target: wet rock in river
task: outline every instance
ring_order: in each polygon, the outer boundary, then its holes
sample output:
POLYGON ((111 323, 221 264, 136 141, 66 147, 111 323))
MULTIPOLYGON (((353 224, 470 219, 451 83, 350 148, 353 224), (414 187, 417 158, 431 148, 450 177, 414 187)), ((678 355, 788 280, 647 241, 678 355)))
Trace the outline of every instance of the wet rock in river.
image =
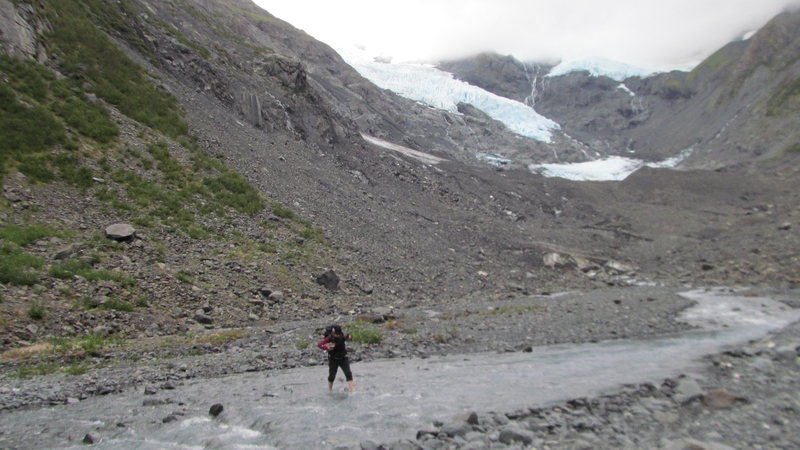
POLYGON ((703 395, 703 391, 699 384, 694 380, 687 378, 685 378, 678 381, 678 383, 674 391, 673 398, 678 404, 683 405, 687 404, 703 395))
POLYGON ((531 432, 521 429, 513 425, 503 428, 500 432, 499 437, 499 441, 507 445, 511 445, 516 443, 520 443, 524 445, 527 445, 532 443, 535 437, 531 432))
POLYGON ((209 414, 214 417, 215 417, 219 416, 222 412, 224 408, 222 404, 216 403, 218 404, 215 404, 210 407, 209 414))
POLYGON ((664 441, 660 447, 663 450, 683 450, 687 449, 718 450, 733 450, 733 448, 726 445, 713 442, 702 442, 694 439, 684 438, 685 439, 669 440, 664 441))
POLYGON ((747 399, 722 391, 712 391, 702 396, 701 401, 704 406, 715 409, 724 409, 729 408, 738 403, 746 403, 747 399))
POLYGON ((473 426, 464 421, 456 422, 448 423, 442 426, 440 431, 444 434, 451 437, 459 436, 463 437, 469 432, 473 430, 473 426))

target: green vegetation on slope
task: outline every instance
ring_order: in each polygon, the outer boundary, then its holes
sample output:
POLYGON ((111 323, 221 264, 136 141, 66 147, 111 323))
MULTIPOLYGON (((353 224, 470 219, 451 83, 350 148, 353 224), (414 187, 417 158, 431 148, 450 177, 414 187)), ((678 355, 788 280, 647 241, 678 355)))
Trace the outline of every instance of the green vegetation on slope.
POLYGON ((6 283, 16 285, 33 285, 38 281, 39 277, 38 269, 44 264, 44 260, 40 258, 25 252, 17 246, 0 244, 0 283, 6 283))
MULTIPOLYGON (((122 113, 171 137, 175 137, 186 134, 188 129, 175 98, 159 90, 148 81, 142 68, 129 58, 89 19, 97 16, 101 22, 116 29, 126 30, 125 19, 122 15, 126 7, 116 8, 100 0, 48 0, 44 11, 53 26, 53 31, 46 35, 47 41, 58 60, 59 67, 64 74, 77 79, 84 79, 85 88, 117 107, 122 113)), ((132 30, 125 33, 136 35, 132 30)), ((126 2, 117 2, 122 6, 126 2)))
POLYGON ((800 76, 786 83, 777 88, 767 101, 767 115, 771 117, 783 115, 789 113, 795 113, 800 111, 800 76))

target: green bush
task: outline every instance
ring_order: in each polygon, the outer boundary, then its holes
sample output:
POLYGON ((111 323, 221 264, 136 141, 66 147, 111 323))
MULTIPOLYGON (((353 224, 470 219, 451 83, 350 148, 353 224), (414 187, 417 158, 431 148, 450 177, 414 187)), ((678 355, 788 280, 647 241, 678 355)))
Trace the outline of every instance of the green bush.
MULTIPOLYGON (((63 73, 77 79, 84 79, 91 84, 90 89, 106 101, 117 106, 122 113, 171 137, 176 137, 187 133, 188 128, 182 117, 182 113, 174 97, 159 90, 148 81, 143 70, 121 50, 92 22, 92 17, 113 32, 119 32, 133 38, 138 38, 138 34, 129 22, 138 20, 138 16, 129 11, 123 16, 128 7, 123 3, 116 2, 112 5, 102 0, 47 0, 46 16, 54 29, 46 37, 63 73)), ((148 46, 138 39, 131 39, 144 50, 148 46)))
POLYGON ((59 170, 61 177, 68 183, 83 189, 87 189, 93 185, 93 173, 91 169, 79 166, 78 160, 75 156, 65 152, 61 152, 51 157, 51 163, 59 170))
POLYGON ((0 245, 0 283, 5 283, 17 285, 33 285, 39 280, 39 274, 37 269, 41 268, 44 263, 42 259, 24 252, 17 247, 8 245, 0 245))
POLYGON ((49 165, 49 155, 26 155, 18 157, 19 164, 17 168, 19 171, 31 179, 39 182, 48 183, 55 180, 56 176, 50 168, 49 165))
POLYGON ((82 375, 86 373, 90 370, 91 366, 84 362, 80 363, 75 363, 70 365, 63 369, 63 373, 70 375, 82 375))
POLYGON ((99 309, 120 311, 123 312, 131 312, 135 309, 134 305, 126 301, 118 299, 112 298, 97 306, 99 309))
POLYGON ((251 214, 255 214, 264 209, 264 203, 259 194, 247 181, 235 172, 228 171, 215 178, 205 178, 204 183, 205 187, 211 192, 215 200, 221 205, 230 207, 241 213, 251 214))
POLYGON ((27 313, 28 317, 34 320, 41 320, 45 317, 46 310, 43 304, 39 302, 35 302, 30 304, 28 308, 27 313))
POLYGON ((89 264, 78 260, 71 259, 52 265, 50 269, 50 275, 56 278, 63 279, 67 279, 77 275, 82 277, 90 281, 113 281, 125 286, 130 286, 134 285, 134 280, 119 273, 107 270, 93 270, 89 264))
POLYGON ((119 129, 110 119, 107 111, 89 104, 86 100, 78 97, 73 97, 61 101, 54 104, 53 111, 58 115, 64 119, 67 124, 74 128, 81 134, 91 138, 100 143, 109 143, 116 139, 119 133, 119 129))
POLYGON ((178 274, 177 272, 176 278, 183 283, 185 283, 189 284, 193 283, 193 279, 187 274, 183 272, 179 272, 178 274))
POLYGON ((52 228, 40 225, 15 225, 13 224, 0 227, 0 239, 15 243, 16 244, 23 247, 41 238, 61 235, 52 228))
POLYGON ((34 376, 38 376, 51 374, 56 372, 59 370, 59 366, 54 363, 39 363, 41 364, 29 365, 23 366, 19 368, 15 374, 16 377, 21 378, 29 378, 34 376))
POLYGON ((382 331, 378 328, 368 324, 360 322, 356 322, 348 325, 345 328, 347 333, 351 335, 354 342, 357 342, 369 344, 377 344, 381 342, 383 337, 382 331))
POLYGON ((6 169, 10 161, 18 161, 20 171, 39 181, 48 182, 54 178, 39 154, 59 144, 68 150, 77 148, 77 144, 66 132, 62 120, 79 134, 103 143, 111 142, 118 135, 118 129, 103 107, 89 102, 78 85, 78 79, 58 80, 48 68, 36 62, 0 55, 0 77, 5 81, 0 86, 0 148, 4 148, 0 155, 0 169, 6 169))
POLYGON ((311 346, 311 341, 306 338, 302 338, 297 341, 296 340, 295 347, 299 350, 303 350, 311 346))
POLYGON ((171 156, 167 145, 163 143, 158 143, 147 148, 148 151, 158 163, 157 167, 164 175, 167 181, 172 184, 182 186, 183 184, 183 176, 184 168, 175 160, 171 156))
POLYGON ((277 203, 273 203, 271 206, 274 214, 278 217, 286 219, 293 219, 296 217, 294 212, 290 209, 283 206, 277 203))
POLYGON ((1 163, 6 164, 6 158, 11 157, 15 158, 26 154, 44 151, 57 144, 64 143, 66 138, 63 127, 51 112, 41 106, 26 106, 21 103, 15 93, 5 84, 0 84, 0 148, 4 149, 0 153, 1 163))
POLYGON ((58 354, 64 354, 79 350, 83 351, 89 354, 98 354, 116 342, 117 340, 97 333, 90 333, 80 337, 66 338, 56 338, 50 341, 53 346, 54 352, 58 354))
POLYGON ((796 112, 800 105, 800 76, 791 81, 784 83, 775 90, 767 101, 767 116, 771 117, 780 116, 796 112))
POLYGON ((308 240, 313 241, 320 243, 324 243, 324 233, 321 229, 308 226, 310 227, 305 228, 298 233, 300 237, 308 240))

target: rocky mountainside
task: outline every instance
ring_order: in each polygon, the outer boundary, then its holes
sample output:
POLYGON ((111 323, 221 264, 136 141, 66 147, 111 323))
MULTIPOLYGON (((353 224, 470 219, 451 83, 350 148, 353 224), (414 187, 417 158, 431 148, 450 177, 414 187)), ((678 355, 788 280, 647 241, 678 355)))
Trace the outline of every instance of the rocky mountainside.
MULTIPOLYGON (((458 115, 427 108, 376 87, 349 68, 333 50, 245 0, 45 0, 34 2, 0 0, 0 98, 0 142, 4 195, 0 205, 2 300, 0 304, 0 349, 15 368, 30 354, 51 356, 53 338, 84 339, 97 336, 136 339, 322 317, 352 316, 375 310, 621 284, 633 281, 712 284, 745 283, 795 285, 800 274, 796 166, 782 166, 776 176, 751 175, 743 185, 740 173, 645 170, 620 183, 578 183, 540 177, 523 170, 497 170, 475 161, 475 152, 507 147, 525 155, 552 158, 552 146, 516 135, 478 113, 458 115), (137 238, 119 243, 103 234, 114 223, 133 224, 137 238), (369 143, 362 133, 406 148, 402 153, 369 143)), ((85 341, 62 340, 67 356, 77 361, 99 350, 85 341)), ((586 146, 562 135, 554 141, 562 156, 581 155, 586 146)), ((547 105, 547 91, 537 91, 536 105, 547 105)), ((688 96, 659 102, 689 102, 701 94, 688 96)), ((795 98, 788 94, 779 107, 791 108, 795 98)), ((210 340, 236 338, 217 330, 210 340)))
POLYGON ((630 78, 621 83, 603 76, 594 77, 585 72, 575 72, 553 77, 544 77, 550 66, 519 62, 510 57, 486 54, 464 60, 445 62, 439 65, 459 78, 506 97, 535 104, 537 111, 559 122, 566 133, 578 139, 598 153, 625 155, 635 152, 638 157, 654 160, 672 156, 690 148, 694 151, 686 166, 713 169, 758 163, 758 167, 771 167, 796 163, 798 135, 792 124, 797 122, 798 77, 800 73, 799 34, 800 12, 786 12, 776 17, 748 40, 732 42, 708 58, 690 72, 671 72, 644 78, 630 78))

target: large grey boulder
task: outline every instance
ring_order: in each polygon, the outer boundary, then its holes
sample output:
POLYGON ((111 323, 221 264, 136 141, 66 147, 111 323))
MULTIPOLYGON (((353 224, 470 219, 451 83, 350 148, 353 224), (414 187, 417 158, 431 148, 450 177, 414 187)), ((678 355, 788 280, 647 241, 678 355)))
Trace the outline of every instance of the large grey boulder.
POLYGON ((515 443, 520 443, 524 445, 528 445, 532 443, 535 437, 531 432, 519 428, 515 426, 509 426, 500 431, 499 437, 499 441, 507 445, 511 445, 515 443))
POLYGON ((316 282, 321 285, 330 290, 337 290, 339 286, 340 279, 336 273, 332 270, 328 270, 316 278, 316 282))
POLYGON ((465 421, 454 422, 445 424, 440 430, 440 432, 450 437, 454 437, 458 436, 463 437, 468 433, 473 430, 473 426, 465 421))
POLYGON ((105 230, 105 234, 107 238, 115 240, 119 242, 132 241, 135 237, 136 231, 131 225, 123 223, 118 223, 108 226, 105 230))
POLYGON ((673 398, 678 404, 683 405, 687 404, 699 398, 704 394, 703 390, 695 380, 688 378, 684 378, 679 381, 674 391, 673 398))

